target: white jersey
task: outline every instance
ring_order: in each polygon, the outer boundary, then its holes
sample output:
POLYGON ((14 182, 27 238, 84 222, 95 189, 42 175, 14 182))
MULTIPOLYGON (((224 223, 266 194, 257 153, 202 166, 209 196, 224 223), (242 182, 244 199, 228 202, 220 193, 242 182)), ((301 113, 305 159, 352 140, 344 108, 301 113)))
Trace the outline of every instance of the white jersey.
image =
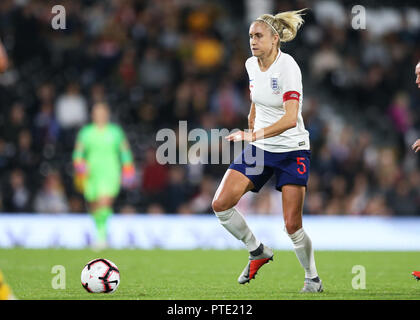
POLYGON ((309 132, 305 129, 302 114, 302 105, 303 97, 302 80, 300 68, 291 56, 279 50, 278 54, 275 60, 268 70, 264 72, 260 70, 257 57, 250 57, 245 64, 249 77, 249 86, 251 94, 251 100, 255 104, 256 114, 254 127, 254 131, 267 127, 278 121, 285 114, 284 101, 291 99, 299 100, 299 107, 296 127, 289 129, 278 135, 268 138, 255 141, 252 144, 264 150, 272 152, 288 152, 298 150, 310 150, 309 136, 309 132))

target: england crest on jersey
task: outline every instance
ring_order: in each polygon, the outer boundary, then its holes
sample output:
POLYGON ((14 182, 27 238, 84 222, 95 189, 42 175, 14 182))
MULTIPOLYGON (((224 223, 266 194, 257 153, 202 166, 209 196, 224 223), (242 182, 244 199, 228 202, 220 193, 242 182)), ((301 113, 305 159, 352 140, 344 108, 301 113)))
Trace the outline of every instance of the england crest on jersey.
POLYGON ((274 94, 279 94, 280 92, 279 81, 278 77, 272 76, 271 79, 271 87, 273 91, 274 94))

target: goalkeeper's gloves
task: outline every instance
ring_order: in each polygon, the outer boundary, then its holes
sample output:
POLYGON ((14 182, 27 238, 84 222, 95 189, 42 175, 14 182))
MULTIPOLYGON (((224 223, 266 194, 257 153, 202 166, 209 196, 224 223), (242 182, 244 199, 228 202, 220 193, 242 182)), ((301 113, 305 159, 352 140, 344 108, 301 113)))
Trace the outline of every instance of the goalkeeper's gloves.
POLYGON ((74 178, 74 183, 75 187, 78 192, 83 193, 84 191, 85 183, 87 175, 87 169, 85 161, 81 160, 77 160, 79 161, 75 161, 73 165, 75 173, 74 178))
POLYGON ((133 164, 126 164, 123 166, 122 173, 122 186, 125 188, 131 189, 131 188, 135 187, 136 183, 136 177, 135 168, 133 164))
POLYGON ((81 175, 86 175, 87 171, 86 165, 85 161, 81 160, 78 160, 74 162, 74 169, 76 173, 76 174, 81 175))

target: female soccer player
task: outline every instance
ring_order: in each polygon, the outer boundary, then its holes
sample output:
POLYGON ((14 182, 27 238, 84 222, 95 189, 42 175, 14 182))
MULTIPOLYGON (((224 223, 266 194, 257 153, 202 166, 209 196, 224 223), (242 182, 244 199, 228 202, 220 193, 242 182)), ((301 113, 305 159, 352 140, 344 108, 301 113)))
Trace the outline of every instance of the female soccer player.
POLYGON ((92 113, 92 117, 93 123, 87 125, 82 128, 78 134, 75 149, 73 153, 73 163, 76 175, 76 184, 83 193, 85 198, 89 205, 89 210, 93 215, 97 231, 97 241, 95 245, 98 249, 106 247, 107 227, 107 223, 108 219, 112 213, 112 206, 115 198, 118 194, 120 189, 121 171, 122 166, 122 183, 124 187, 132 187, 135 179, 135 169, 133 163, 133 158, 127 141, 121 127, 115 124, 109 123, 109 107, 104 103, 98 103, 93 106, 92 113))
MULTIPOLYGON (((416 82, 416 83, 419 89, 420 87, 420 63, 419 61, 415 68, 416 82)), ((412 146, 412 149, 417 153, 420 149, 420 139, 417 139, 412 146)))
MULTIPOLYGON (((420 87, 420 61, 419 61, 415 68, 416 82, 416 83, 419 89, 420 87)), ((420 149, 420 139, 417 139, 412 146, 412 148, 415 152, 416 154, 420 149)), ((413 271, 412 274, 417 280, 420 280, 420 271, 413 271)))
POLYGON ((215 194, 212 204, 213 210, 223 226, 234 236, 243 242, 250 253, 249 262, 237 280, 241 285, 253 279, 260 267, 273 258, 273 251, 258 240, 251 231, 242 215, 234 206, 247 191, 258 192, 274 173, 276 180, 276 189, 282 192, 283 212, 286 232, 292 240, 297 257, 305 271, 304 287, 300 292, 320 292, 324 289, 316 269, 311 240, 302 227, 302 211, 309 171, 310 159, 309 133, 305 129, 301 113, 302 107, 302 84, 300 68, 292 57, 280 50, 280 43, 293 40, 303 21, 301 16, 303 10, 280 13, 274 16, 265 14, 256 19, 250 26, 249 33, 252 56, 244 63, 248 73, 252 101, 248 118, 249 130, 236 132, 226 137, 230 141, 247 141, 251 143, 244 149, 241 156, 232 163, 223 178, 215 194), (248 156, 257 154, 256 150, 263 154, 263 160, 258 160, 252 165, 246 163, 248 156), (259 167, 263 170, 261 174, 253 175, 246 168, 259 167))

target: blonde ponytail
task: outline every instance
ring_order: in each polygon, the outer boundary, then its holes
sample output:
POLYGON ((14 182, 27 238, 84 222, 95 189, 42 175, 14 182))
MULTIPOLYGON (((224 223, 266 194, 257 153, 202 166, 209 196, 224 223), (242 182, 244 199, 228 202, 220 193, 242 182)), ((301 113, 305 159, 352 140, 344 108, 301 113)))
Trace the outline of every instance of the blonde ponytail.
POLYGON ((264 14, 255 20, 258 21, 263 21, 272 28, 273 34, 277 34, 279 37, 278 47, 281 42, 287 42, 293 40, 296 36, 297 32, 301 26, 304 22, 302 17, 303 13, 306 9, 302 9, 295 11, 290 11, 279 13, 274 16, 269 14, 264 14))

